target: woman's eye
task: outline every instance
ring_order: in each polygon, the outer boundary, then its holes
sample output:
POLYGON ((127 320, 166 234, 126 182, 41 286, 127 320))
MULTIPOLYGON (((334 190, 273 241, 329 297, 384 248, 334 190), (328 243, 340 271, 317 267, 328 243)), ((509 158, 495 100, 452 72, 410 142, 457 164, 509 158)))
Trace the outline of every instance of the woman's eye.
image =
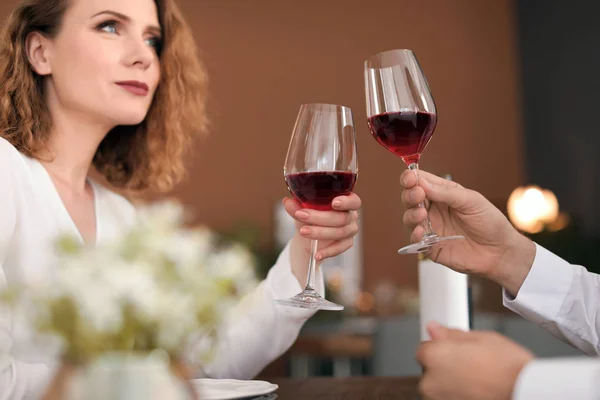
POLYGON ((161 50, 162 43, 160 38, 158 37, 152 37, 147 39, 146 40, 146 44, 151 47, 155 50, 157 54, 160 54, 161 50))
POLYGON ((97 29, 98 29, 105 32, 114 34, 118 33, 117 30, 117 22, 115 21, 106 21, 99 25, 97 29))

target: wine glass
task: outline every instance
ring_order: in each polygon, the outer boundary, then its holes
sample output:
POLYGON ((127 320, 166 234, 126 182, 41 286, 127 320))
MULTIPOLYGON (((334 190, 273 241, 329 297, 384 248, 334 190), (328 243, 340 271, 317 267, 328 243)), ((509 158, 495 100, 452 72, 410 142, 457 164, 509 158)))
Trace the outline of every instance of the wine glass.
MULTIPOLYGON (((351 110, 344 106, 324 104, 303 104, 300 109, 290 141, 284 167, 284 175, 289 191, 304 207, 322 211, 332 210, 332 202, 336 197, 351 194, 357 178, 358 168, 355 129, 351 110)), ((342 310, 344 307, 324 299, 314 288, 316 265, 317 240, 312 240, 307 283, 305 289, 300 293, 288 299, 275 300, 277 304, 303 308, 326 310, 342 310)))
MULTIPOLYGON (((411 50, 402 49, 388 51, 376 54, 365 61, 365 84, 368 124, 370 131, 379 144, 402 159, 409 169, 414 171, 418 181, 418 163, 422 153, 433 135, 437 121, 436 107, 428 85, 415 56, 411 50)), ((404 254, 422 253, 430 250, 435 245, 442 241, 465 238, 461 236, 440 237, 433 230, 428 217, 426 218, 424 235, 421 241, 401 248, 397 253, 404 254)))

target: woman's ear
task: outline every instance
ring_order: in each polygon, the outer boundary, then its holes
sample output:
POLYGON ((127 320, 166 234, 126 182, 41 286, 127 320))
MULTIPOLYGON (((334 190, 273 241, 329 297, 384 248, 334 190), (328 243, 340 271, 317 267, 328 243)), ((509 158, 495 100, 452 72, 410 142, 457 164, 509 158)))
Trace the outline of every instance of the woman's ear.
POLYGON ((39 32, 31 32, 26 39, 26 49, 29 62, 35 72, 42 76, 50 75, 52 71, 51 68, 49 56, 49 40, 39 32))

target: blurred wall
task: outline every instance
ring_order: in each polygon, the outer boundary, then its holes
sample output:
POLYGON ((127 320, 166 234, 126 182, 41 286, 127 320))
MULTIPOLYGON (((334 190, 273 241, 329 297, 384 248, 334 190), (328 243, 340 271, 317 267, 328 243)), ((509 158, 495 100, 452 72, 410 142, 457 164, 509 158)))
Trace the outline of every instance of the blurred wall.
POLYGON ((521 183, 523 171, 514 8, 511 0, 431 0, 422 2, 389 0, 317 0, 295 1, 267 0, 181 0, 180 4, 191 22, 211 77, 211 114, 213 123, 211 136, 198 146, 190 171, 190 181, 178 190, 178 194, 196 207, 202 219, 215 226, 225 226, 240 218, 248 218, 260 223, 269 235, 272 222, 272 205, 286 194, 282 168, 288 142, 299 105, 308 102, 323 102, 346 105, 353 108, 359 143, 359 176, 357 190, 364 202, 364 282, 367 289, 379 279, 388 279, 398 283, 416 283, 416 257, 399 257, 395 250, 408 242, 407 232, 401 225, 402 211, 398 178, 405 165, 372 140, 366 125, 363 80, 363 60, 373 53, 394 48, 410 48, 414 50, 425 72, 437 103, 439 123, 434 136, 422 159, 422 167, 438 173, 450 172, 462 184, 479 190, 499 203, 503 203, 514 187, 521 183))
MULTIPOLYGON (((600 38, 600 28, 596 22, 600 9, 600 3, 592 0, 518 0, 520 56, 522 65, 523 89, 526 134, 527 176, 529 181, 554 191, 562 208, 578 219, 587 236, 600 238, 600 214, 597 209, 600 199, 600 159, 597 154, 600 144, 596 118, 600 97, 600 80, 597 75, 600 70, 600 53, 597 48, 600 38)), ((597 262, 598 253, 591 259, 597 262)))
MULTIPOLYGON (((199 220, 222 229, 241 219, 253 220, 264 229, 265 241, 270 239, 273 205, 287 194, 281 170, 299 104, 310 102, 338 103, 352 107, 358 129, 360 170, 357 190, 364 202, 364 267, 365 289, 382 279, 400 283, 416 284, 416 257, 399 257, 395 250, 408 242, 408 234, 401 224, 402 211, 398 178, 405 166, 376 143, 367 132, 363 88, 363 60, 373 53, 394 48, 410 48, 415 51, 430 83, 438 108, 439 120, 436 132, 422 159, 422 167, 436 173, 451 173, 457 181, 480 191, 502 205, 512 189, 522 182, 523 171, 514 9, 512 0, 431 0, 418 2, 405 0, 286 0, 179 0, 180 4, 195 33, 211 78, 210 110, 212 122, 211 136, 196 145, 189 168, 189 177, 175 193, 196 210, 199 220)), ((0 2, 0 16, 4 17, 17 1, 0 2)))

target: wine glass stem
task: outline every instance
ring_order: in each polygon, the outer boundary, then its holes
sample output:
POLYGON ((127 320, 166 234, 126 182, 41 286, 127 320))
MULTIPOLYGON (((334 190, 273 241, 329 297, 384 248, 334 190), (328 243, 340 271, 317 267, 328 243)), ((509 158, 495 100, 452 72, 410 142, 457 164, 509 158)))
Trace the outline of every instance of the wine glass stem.
POLYGON ((315 282, 316 268, 316 260, 315 256, 317 251, 318 240, 311 240, 311 250, 310 254, 308 274, 307 283, 305 291, 315 291, 314 286, 315 282))
MULTIPOLYGON (((429 213, 427 213, 427 215, 424 227, 425 230, 424 237, 428 237, 435 236, 436 234, 433 230, 429 217, 429 213)), ((414 171, 416 177, 417 183, 418 186, 419 182, 419 168, 418 163, 411 163, 408 167, 408 169, 414 171)), ((422 208, 426 207, 425 206, 424 202, 421 202, 418 206, 422 208)))

